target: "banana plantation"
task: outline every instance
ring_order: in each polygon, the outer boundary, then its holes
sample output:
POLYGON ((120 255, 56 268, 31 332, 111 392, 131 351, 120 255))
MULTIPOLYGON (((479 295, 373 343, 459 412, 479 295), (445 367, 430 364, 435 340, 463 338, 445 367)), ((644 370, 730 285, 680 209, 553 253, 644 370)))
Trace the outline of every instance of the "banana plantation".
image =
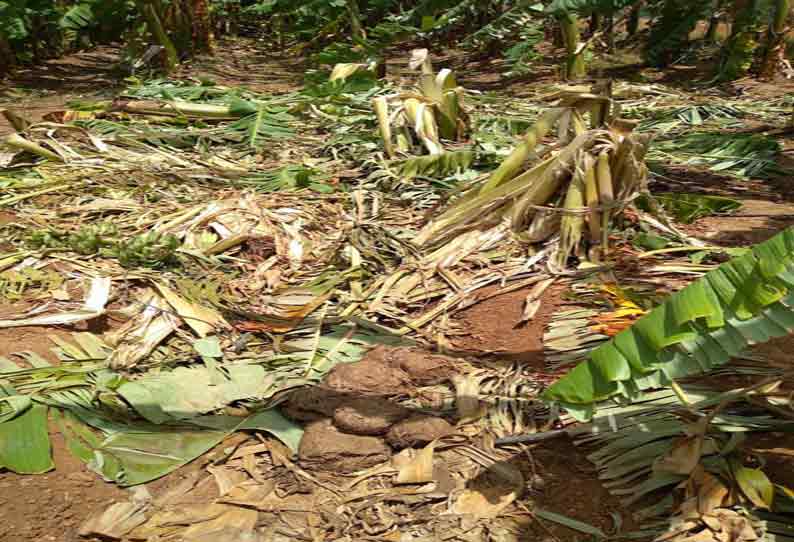
POLYGON ((576 542, 794 542, 794 0, 4 0, 0 10, 0 542, 576 542))

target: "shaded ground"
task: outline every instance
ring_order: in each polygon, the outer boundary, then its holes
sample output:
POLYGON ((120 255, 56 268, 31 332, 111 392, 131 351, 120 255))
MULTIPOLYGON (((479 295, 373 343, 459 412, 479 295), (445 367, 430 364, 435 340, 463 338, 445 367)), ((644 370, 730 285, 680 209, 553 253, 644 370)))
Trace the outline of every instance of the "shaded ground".
MULTIPOLYGON (((0 82, 0 108, 5 108, 22 113, 24 117, 34 122, 42 119, 49 112, 62 110, 69 101, 86 99, 87 100, 111 97, 123 83, 124 73, 119 66, 119 48, 111 46, 101 46, 91 50, 48 61, 42 65, 18 70, 12 77, 0 82)), ((0 117, 0 135, 13 131, 5 117, 0 117)))
MULTIPOLYGON (((113 46, 100 46, 91 50, 48 61, 41 65, 18 70, 10 77, 0 82, 0 109, 8 109, 19 112, 30 121, 37 122, 50 112, 63 110, 70 101, 87 101, 114 97, 125 84, 124 78, 130 75, 128 69, 120 64, 120 48, 113 46)), ((279 93, 295 90, 302 84, 303 76, 301 69, 303 59, 293 55, 264 52, 253 39, 219 43, 219 49, 225 53, 221 56, 194 59, 183 65, 175 76, 209 79, 220 85, 244 86, 258 92, 279 93)), ((5 117, 0 116, 0 135, 12 132, 12 128, 5 117)))
POLYGON ((202 79, 206 78, 220 85, 233 86, 243 86, 257 92, 278 94, 295 90, 303 84, 305 58, 285 52, 281 53, 263 50, 257 42, 252 40, 223 41, 217 48, 225 53, 219 56, 194 59, 182 66, 178 75, 202 79))
MULTIPOLYGON (((742 208, 727 216, 705 217, 690 225, 681 228, 692 235, 722 246, 744 246, 758 243, 768 239, 784 228, 794 225, 794 186, 790 177, 778 176, 763 182, 755 180, 739 179, 700 169, 677 166, 668 169, 662 174, 655 175, 650 187, 652 191, 686 192, 727 197, 739 200, 742 204, 742 208)), ((789 153, 785 148, 779 163, 783 167, 788 167, 789 153)))

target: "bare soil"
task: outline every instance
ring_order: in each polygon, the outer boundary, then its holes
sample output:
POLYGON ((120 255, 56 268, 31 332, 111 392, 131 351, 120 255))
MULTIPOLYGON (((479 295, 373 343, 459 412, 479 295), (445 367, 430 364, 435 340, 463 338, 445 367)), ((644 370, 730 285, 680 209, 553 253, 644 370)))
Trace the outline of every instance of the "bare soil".
MULTIPOLYGON (((7 108, 21 114, 30 121, 36 122, 41 120, 46 114, 64 109, 70 100, 93 100, 110 97, 121 87, 124 74, 119 67, 119 48, 114 46, 101 46, 94 49, 48 61, 40 65, 18 70, 9 78, 0 82, 0 109, 7 108)), ((4 116, 0 116, 0 135, 14 131, 4 116)))
POLYGON ((22 476, 7 472, 0 472, 0 542, 25 542, 29 541, 54 542, 74 542, 87 540, 77 535, 79 526, 93 513, 117 501, 127 500, 127 493, 116 486, 105 482, 68 451, 63 438, 58 432, 52 432, 51 437, 56 470, 37 476, 22 476))
MULTIPOLYGON (((47 335, 66 336, 69 334, 57 329, 46 329, 39 327, 21 327, 17 328, 0 329, 0 356, 7 357, 12 354, 23 351, 33 352, 51 363, 57 363, 58 359, 51 349, 56 346, 47 335)), ((0 318, 7 318, 13 315, 19 315, 16 311, 12 312, 8 311, 9 306, 0 306, 0 318)), ((15 310, 30 308, 18 303, 15 310)), ((19 362, 21 360, 12 358, 13 361, 19 362)))
MULTIPOLYGON (((453 347, 458 350, 471 353, 490 354, 501 359, 519 361, 539 370, 543 369, 543 332, 550 317, 558 308, 562 302, 564 287, 552 286, 547 290, 542 299, 541 307, 533 319, 525 323, 521 322, 524 313, 525 301, 532 288, 526 288, 487 299, 455 315, 452 321, 460 326, 459 336, 453 338, 453 347)), ((500 289, 498 285, 478 291, 478 296, 485 297, 500 289)))
MULTIPOLYGON (((538 481, 532 500, 539 508, 560 514, 597 527, 606 533, 615 532, 616 526, 612 513, 618 513, 623 523, 622 532, 630 532, 633 527, 630 515, 624 511, 618 499, 612 495, 601 485, 593 465, 586 459, 584 451, 575 447, 572 441, 562 438, 533 447, 526 454, 526 458, 518 457, 514 460, 526 474, 532 474, 538 481)), ((587 539, 583 534, 553 522, 538 520, 529 523, 523 541, 546 540, 557 540, 571 541, 587 539)))

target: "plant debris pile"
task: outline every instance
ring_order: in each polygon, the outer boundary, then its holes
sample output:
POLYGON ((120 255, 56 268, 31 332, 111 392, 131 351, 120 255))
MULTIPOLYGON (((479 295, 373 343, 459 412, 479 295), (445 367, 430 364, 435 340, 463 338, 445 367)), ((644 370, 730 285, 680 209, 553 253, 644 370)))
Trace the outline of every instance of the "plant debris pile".
POLYGON ((50 419, 73 453, 107 481, 132 488, 129 502, 117 503, 83 524, 82 535, 119 540, 516 540, 554 524, 601 539, 611 533, 543 508, 543 484, 529 449, 505 438, 569 434, 588 450, 607 488, 625 507, 663 488, 675 488, 661 503, 648 504, 634 519, 676 518, 642 527, 661 540, 753 540, 781 528, 779 514, 790 513, 792 489, 773 482, 740 451, 744 432, 790 430, 790 404, 778 390, 786 375, 763 364, 725 366, 725 360, 745 356, 744 349, 793 328, 790 312, 792 233, 746 251, 709 245, 688 235, 684 225, 705 216, 736 212, 740 201, 671 187, 655 194, 653 183, 685 167, 739 181, 778 174, 779 143, 768 133, 734 133, 744 121, 779 122, 788 112, 785 102, 686 96, 664 85, 614 84, 538 88, 525 100, 466 90, 448 68, 434 69, 427 50, 415 50, 407 64, 412 87, 380 78, 373 63, 341 63, 326 80, 278 96, 205 81, 170 79, 137 80, 112 101, 72 103, 37 123, 19 122, 1 151, 0 329, 38 327, 51 343, 49 353, 24 346, 0 359, 0 468, 24 475, 52 470, 50 419), (575 299, 552 317, 544 339, 549 375, 509 358, 455 356, 451 340, 465 334, 453 318, 463 310, 507 292, 527 291, 520 324, 531 323, 554 284, 564 285, 575 299), (704 371, 763 375, 766 384, 731 393, 677 382, 704 371), (180 484, 153 493, 146 484, 182 468, 180 484), (587 360, 550 388, 555 372, 587 360))

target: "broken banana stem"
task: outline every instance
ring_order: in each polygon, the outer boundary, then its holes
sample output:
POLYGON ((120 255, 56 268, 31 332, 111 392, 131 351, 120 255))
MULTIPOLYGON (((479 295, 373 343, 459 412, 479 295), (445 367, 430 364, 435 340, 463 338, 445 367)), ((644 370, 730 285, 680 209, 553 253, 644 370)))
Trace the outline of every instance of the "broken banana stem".
POLYGON ((502 184, 514 178, 535 149, 538 144, 548 133, 566 109, 554 109, 547 112, 539 118, 527 134, 523 142, 515 148, 512 152, 491 175, 479 192, 485 193, 502 184))
POLYGON ((534 215, 531 223, 526 233, 521 236, 521 240, 528 243, 536 243, 544 241, 560 230, 561 216, 559 212, 555 210, 539 210, 534 215))
POLYGON ((579 250, 584 222, 584 216, 578 212, 584 206, 585 192, 583 173, 578 167, 567 190, 564 206, 565 213, 562 218, 560 232, 560 242, 559 249, 556 255, 556 265, 560 268, 564 268, 571 253, 579 250))
MULTIPOLYGON (((601 204, 606 206, 613 203, 614 199, 612 174, 611 174, 609 154, 603 150, 598 157, 596 167, 596 176, 599 198, 601 204)), ((601 236, 602 256, 606 255, 608 251, 608 242, 609 228, 611 213, 611 209, 603 209, 601 213, 601 236)))
POLYGON ((599 194, 598 185, 596 177, 596 159, 588 153, 583 157, 584 179, 586 204, 591 210, 588 216, 588 227, 590 235, 591 244, 598 244, 601 240, 601 220, 599 211, 595 210, 599 204, 599 194))
POLYGON ((386 153, 389 158, 394 158, 396 154, 392 138, 391 126, 389 121, 388 108, 388 103, 386 97, 377 97, 373 99, 373 107, 376 113, 381 137, 383 141, 386 153))
POLYGON ((30 141, 18 134, 14 133, 6 137, 5 142, 8 146, 35 154, 43 158, 58 162, 64 162, 64 159, 59 155, 34 142, 30 141))

